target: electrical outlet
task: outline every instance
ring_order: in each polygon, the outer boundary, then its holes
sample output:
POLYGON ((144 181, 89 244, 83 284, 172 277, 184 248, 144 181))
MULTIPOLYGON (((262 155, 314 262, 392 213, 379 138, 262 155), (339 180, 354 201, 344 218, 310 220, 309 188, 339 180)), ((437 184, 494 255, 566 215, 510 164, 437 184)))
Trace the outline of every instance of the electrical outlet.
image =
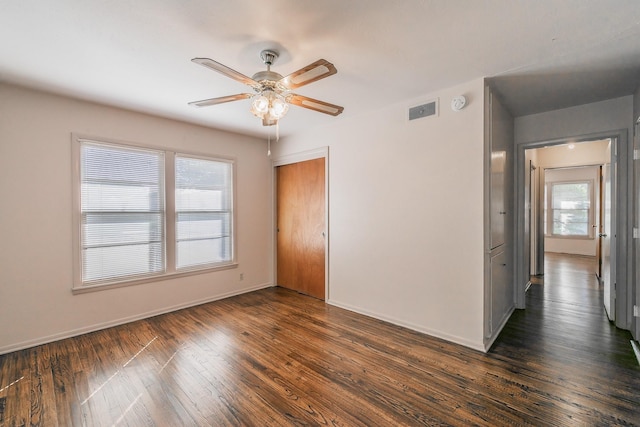
POLYGON ((244 273, 240 273, 240 281, 244 280, 244 273))
POLYGON ((640 317, 640 311, 638 306, 636 305, 634 305, 633 308, 633 316, 636 317, 640 317))

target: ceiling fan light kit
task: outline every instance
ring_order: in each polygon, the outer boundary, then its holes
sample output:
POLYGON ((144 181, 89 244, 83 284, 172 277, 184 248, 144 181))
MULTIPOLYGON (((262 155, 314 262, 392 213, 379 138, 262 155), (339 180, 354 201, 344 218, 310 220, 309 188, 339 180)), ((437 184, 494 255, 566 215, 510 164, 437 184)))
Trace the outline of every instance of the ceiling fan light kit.
POLYGON ((250 111, 257 117, 263 120, 263 125, 268 126, 274 124, 281 118, 285 116, 289 108, 289 106, 285 99, 285 97, 272 90, 265 90, 264 92, 254 95, 252 99, 250 111))
POLYGON ((264 126, 277 125, 280 119, 286 115, 290 104, 315 111, 335 116, 342 113, 343 107, 293 93, 290 91, 337 73, 336 68, 326 60, 321 59, 284 77, 270 69, 272 65, 278 57, 278 51, 266 49, 260 52, 260 57, 268 70, 256 72, 251 78, 209 58, 193 58, 192 62, 199 64, 249 86, 253 89, 255 93, 245 93, 213 98, 188 103, 196 107, 203 107, 250 98, 251 100, 250 112, 262 120, 264 126))

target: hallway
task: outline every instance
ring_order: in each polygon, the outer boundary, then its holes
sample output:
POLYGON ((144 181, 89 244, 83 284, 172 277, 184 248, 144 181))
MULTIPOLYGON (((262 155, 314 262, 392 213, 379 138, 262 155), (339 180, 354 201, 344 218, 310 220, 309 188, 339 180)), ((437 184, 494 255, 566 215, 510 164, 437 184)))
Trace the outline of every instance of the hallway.
POLYGON ((640 408, 636 405, 640 388, 640 368, 630 345, 631 336, 629 332, 616 328, 606 317, 603 302, 603 292, 595 274, 596 258, 549 253, 545 253, 545 274, 543 278, 535 278, 526 296, 526 310, 516 310, 489 353, 493 356, 504 356, 524 362, 513 367, 519 374, 558 384, 566 389, 567 402, 584 402, 585 406, 614 416, 608 422, 636 419, 640 423, 640 408), (616 416, 613 412, 613 407, 622 411, 616 416))

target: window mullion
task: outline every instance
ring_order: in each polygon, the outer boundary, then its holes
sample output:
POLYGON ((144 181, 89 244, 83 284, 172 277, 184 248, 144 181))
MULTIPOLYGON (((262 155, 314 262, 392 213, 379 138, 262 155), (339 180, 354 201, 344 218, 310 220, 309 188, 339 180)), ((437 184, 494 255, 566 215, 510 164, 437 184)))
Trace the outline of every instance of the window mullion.
POLYGON ((175 152, 166 152, 165 159, 165 199, 166 203, 165 210, 166 219, 165 226, 166 267, 168 273, 176 272, 176 218, 175 195, 175 152))

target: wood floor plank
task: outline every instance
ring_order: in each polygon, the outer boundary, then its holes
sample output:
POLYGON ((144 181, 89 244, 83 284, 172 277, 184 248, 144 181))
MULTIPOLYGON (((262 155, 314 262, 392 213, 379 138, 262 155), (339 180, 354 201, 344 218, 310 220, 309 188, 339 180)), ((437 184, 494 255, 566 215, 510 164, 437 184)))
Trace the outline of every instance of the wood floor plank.
POLYGON ((593 259, 551 255, 545 257, 547 276, 535 279, 526 296, 527 310, 517 310, 487 354, 325 304, 324 302, 279 288, 267 289, 0 356, 0 427, 28 425, 119 426, 247 425, 252 426, 315 425, 352 426, 391 425, 520 425, 551 426, 640 424, 640 369, 629 344, 630 334, 613 326, 604 315, 601 287, 593 275, 593 259))
POLYGON ((40 346, 35 348, 32 354, 31 389, 31 403, 30 424, 33 426, 45 426, 57 424, 57 414, 55 408, 55 399, 50 399, 56 395, 51 368, 51 350, 56 347, 56 342, 50 345, 40 346))
POLYGON ((31 376, 29 350, 23 350, 7 355, 6 364, 3 355, 0 359, 0 404, 0 419, 3 426, 23 426, 29 424, 31 407, 30 402, 30 392, 31 376))

